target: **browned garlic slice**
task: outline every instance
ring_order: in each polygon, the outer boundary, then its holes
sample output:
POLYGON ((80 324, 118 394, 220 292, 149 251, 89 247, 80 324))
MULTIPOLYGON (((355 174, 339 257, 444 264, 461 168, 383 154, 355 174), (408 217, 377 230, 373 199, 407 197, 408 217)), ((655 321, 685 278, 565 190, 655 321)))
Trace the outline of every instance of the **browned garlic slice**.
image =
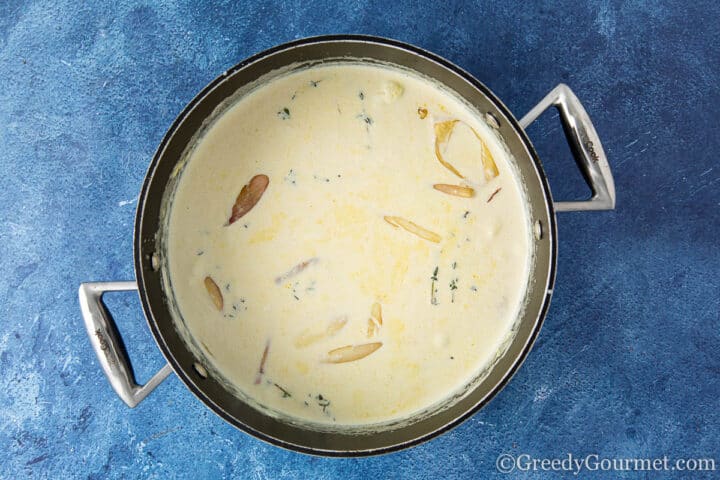
POLYGON ((438 122, 434 124, 435 138, 435 153, 437 158, 440 163, 453 173, 460 178, 465 178, 456 168, 446 161, 444 159, 441 152, 441 148, 445 146, 448 142, 455 126, 458 120, 450 120, 448 121, 438 122))
POLYGON ((447 194, 466 198, 470 198, 474 196, 475 192, 473 188, 465 186, 448 184, 436 184, 432 187, 439 191, 447 194))
POLYGON ((398 216, 385 216, 384 220, 396 228, 399 227, 422 238, 435 243, 439 243, 442 238, 441 236, 416 224, 413 222, 398 216))
POLYGON ((217 310, 222 311, 224 303, 222 294, 220 289, 213 279, 209 276, 206 276, 204 280, 204 284, 207 291, 217 310))
POLYGON ((332 350, 328 352, 328 355, 325 361, 327 363, 346 363, 362 359, 373 353, 382 346, 382 342, 374 342, 358 345, 349 345, 332 350))
POLYGON ((455 127, 459 123, 466 125, 473 133, 480 143, 482 148, 482 162, 485 179, 489 180, 498 176, 499 172, 491 152, 486 144, 476 130, 460 120, 455 119, 435 123, 434 127, 435 135, 435 153, 439 162, 458 177, 465 178, 455 167, 444 159, 441 151, 448 143, 455 127))
POLYGON ((243 186, 233 206, 231 215, 226 225, 230 225, 246 214, 258 203, 269 183, 269 178, 265 175, 260 174, 253 177, 247 185, 243 186))
POLYGON ((348 320, 347 316, 341 316, 331 321, 324 330, 314 332, 307 330, 297 337, 294 344, 297 348, 304 348, 321 340, 332 337, 340 331, 346 324, 348 320))
POLYGON ((383 322, 382 315, 382 308, 379 303, 375 302, 372 306, 371 311, 371 315, 368 321, 367 337, 370 338, 378 333, 383 322))

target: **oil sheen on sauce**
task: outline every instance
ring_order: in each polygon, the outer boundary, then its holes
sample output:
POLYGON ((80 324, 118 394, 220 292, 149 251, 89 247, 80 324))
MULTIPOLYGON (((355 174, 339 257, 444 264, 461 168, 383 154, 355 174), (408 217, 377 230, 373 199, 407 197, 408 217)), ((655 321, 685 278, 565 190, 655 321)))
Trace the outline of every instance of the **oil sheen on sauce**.
POLYGON ((397 69, 365 64, 336 64, 308 68, 275 79, 239 99, 212 124, 191 153, 171 203, 167 247, 168 266, 175 299, 188 329, 217 371, 251 399, 276 412, 309 422, 360 425, 401 419, 438 403, 463 387, 493 360, 516 319, 527 283, 530 246, 524 198, 506 152, 489 126, 470 108, 429 81, 397 69), (266 175, 270 182, 258 202, 240 218, 228 225, 235 201, 242 188, 256 175, 266 175), (469 198, 435 188, 436 184, 460 186, 469 198), (496 176, 487 171, 487 156, 494 158, 496 176), (438 151, 443 160, 465 178, 439 162, 438 151))

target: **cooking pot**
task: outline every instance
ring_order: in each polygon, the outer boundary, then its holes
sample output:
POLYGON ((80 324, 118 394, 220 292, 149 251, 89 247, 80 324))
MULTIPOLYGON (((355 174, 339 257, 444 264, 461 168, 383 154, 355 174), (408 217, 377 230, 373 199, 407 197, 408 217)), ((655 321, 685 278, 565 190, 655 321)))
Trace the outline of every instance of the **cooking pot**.
POLYGON ((523 361, 537 336, 549 306, 555 278, 557 249, 556 211, 613 209, 615 204, 614 181, 599 138, 586 112, 572 91, 565 85, 558 85, 519 121, 491 91, 465 71, 444 59, 413 46, 377 37, 344 35, 309 38, 278 46, 243 61, 214 80, 191 101, 174 122, 160 144, 147 172, 138 201, 135 225, 134 250, 136 281, 83 283, 79 290, 80 305, 89 337, 101 365, 113 388, 127 405, 134 407, 171 373, 175 373, 200 400, 229 423, 259 438, 280 446, 306 453, 335 456, 351 456, 377 454, 408 447, 431 438, 461 423, 484 405, 503 388, 523 361), (510 341, 489 368, 481 374, 459 395, 449 392, 445 404, 422 416, 364 428, 325 428, 275 417, 257 409, 241 399, 207 366, 207 362, 179 331, 173 318, 174 298, 162 279, 166 267, 163 248, 166 203, 178 166, 199 136, 210 118, 240 94, 272 78, 275 72, 286 72, 322 63, 349 61, 391 65, 414 71, 439 83, 456 94, 484 117, 497 132, 514 161, 528 203, 527 210, 534 229, 530 275, 522 308, 510 341), (539 159, 524 129, 551 105, 559 110, 561 122, 575 159, 592 192, 591 198, 582 201, 554 202, 539 159), (168 363, 144 385, 138 385, 114 322, 102 301, 105 291, 137 290, 152 334, 168 363))

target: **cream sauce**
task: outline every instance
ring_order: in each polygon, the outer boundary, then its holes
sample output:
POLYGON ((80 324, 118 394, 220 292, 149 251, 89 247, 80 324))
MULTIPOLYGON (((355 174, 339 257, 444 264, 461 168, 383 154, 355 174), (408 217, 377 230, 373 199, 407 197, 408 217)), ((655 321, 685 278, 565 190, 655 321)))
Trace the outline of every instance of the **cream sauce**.
POLYGON ((174 297, 190 334, 202 345, 209 360, 225 378, 258 403, 277 412, 312 422, 359 425, 402 418, 432 406, 458 391, 492 361, 515 321, 526 288, 530 250, 525 202, 508 156, 495 134, 470 108, 431 82, 399 70, 382 66, 338 64, 314 67, 277 78, 244 96, 224 112, 200 139, 180 177, 169 215, 167 253, 174 297), (242 187, 258 174, 268 175, 269 185, 256 205, 240 219, 227 226, 232 207, 242 187), (467 178, 463 181, 438 162, 435 152, 435 123, 459 118, 442 156, 467 178), (364 358, 344 363, 331 363, 345 352, 328 353, 345 345, 383 344, 364 358), (437 244, 383 220, 387 216, 402 217, 441 237, 437 244), (485 181, 482 146, 469 126, 480 135, 494 159, 500 175, 485 181), (471 199, 450 195, 432 188, 437 183, 471 186, 475 192, 471 199), (216 283, 224 301, 219 312, 203 282, 208 275, 216 283), (380 306, 383 324, 371 319, 374 303, 380 306))

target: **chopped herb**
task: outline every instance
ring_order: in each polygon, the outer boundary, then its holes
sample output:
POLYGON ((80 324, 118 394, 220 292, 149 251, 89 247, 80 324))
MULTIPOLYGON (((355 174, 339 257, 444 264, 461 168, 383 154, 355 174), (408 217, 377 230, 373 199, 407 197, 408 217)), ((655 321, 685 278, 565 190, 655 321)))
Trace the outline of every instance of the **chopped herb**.
POLYGON ((247 229, 248 228, 248 224, 246 223, 242 225, 245 226, 243 227, 247 229))
POLYGON ((305 406, 309 406, 309 403, 307 401, 303 401, 303 402, 305 406))
POLYGON ((435 283, 438 281, 438 273, 439 269, 438 266, 436 266, 431 277, 431 305, 438 305, 438 301, 436 295, 437 291, 435 283))
POLYGON ((294 185, 296 185, 296 174, 293 169, 290 169, 288 173, 284 178, 285 182, 294 185))
POLYGON ((471 290, 475 292, 479 291, 478 290, 478 288, 474 285, 470 287, 471 290))
POLYGON ((316 88, 321 81, 322 80, 315 81, 311 80, 310 83, 310 85, 315 88, 316 88))
POLYGON ((373 124, 374 122, 372 118, 367 115, 365 111, 362 112, 355 117, 363 121, 366 125, 366 130, 370 131, 369 130, 369 126, 373 124))
POLYGON ((299 297, 298 296, 294 294, 293 297, 297 300, 299 301, 299 297))
POLYGON ((457 265, 457 262, 453 262, 451 266, 453 268, 451 269, 456 269, 457 265))
POLYGON ((361 90, 358 95, 358 96, 360 100, 364 100, 365 96, 363 91, 361 90))
POLYGON ((225 290, 228 291, 230 291, 230 285, 228 282, 225 286, 225 290))
POLYGON ((245 304, 245 300, 244 298, 240 298, 238 303, 234 303, 232 306, 233 311, 238 312, 242 310, 242 311, 246 311, 249 309, 248 308, 245 304))
POLYGON ((450 356, 450 359, 453 360, 454 360, 454 356, 450 356))
POLYGON ((464 215, 463 213, 463 218, 466 219, 470 213, 470 211, 465 211, 464 215))
POLYGON ((322 396, 324 395, 318 394, 315 398, 316 400, 318 405, 322 408, 323 412, 327 414, 327 408, 330 404, 331 402, 327 399, 322 396))
POLYGON ((317 176, 319 175, 314 174, 313 177, 315 180, 322 181, 328 183, 330 182, 330 179, 327 177, 317 176))
POLYGON ((204 251, 202 250, 198 250, 200 251, 197 251, 196 255, 198 256, 202 256, 204 253, 204 251))
POLYGON ((289 398, 293 396, 285 389, 276 383, 273 383, 274 386, 280 390, 282 394, 282 398, 289 398))
POLYGON ((284 107, 284 108, 277 112, 277 114, 282 120, 286 120, 290 118, 290 110, 286 107, 284 107))
POLYGON ((449 283, 449 285, 451 292, 451 303, 454 303, 455 295, 455 290, 457 290, 457 285, 458 279, 456 278, 449 283))

